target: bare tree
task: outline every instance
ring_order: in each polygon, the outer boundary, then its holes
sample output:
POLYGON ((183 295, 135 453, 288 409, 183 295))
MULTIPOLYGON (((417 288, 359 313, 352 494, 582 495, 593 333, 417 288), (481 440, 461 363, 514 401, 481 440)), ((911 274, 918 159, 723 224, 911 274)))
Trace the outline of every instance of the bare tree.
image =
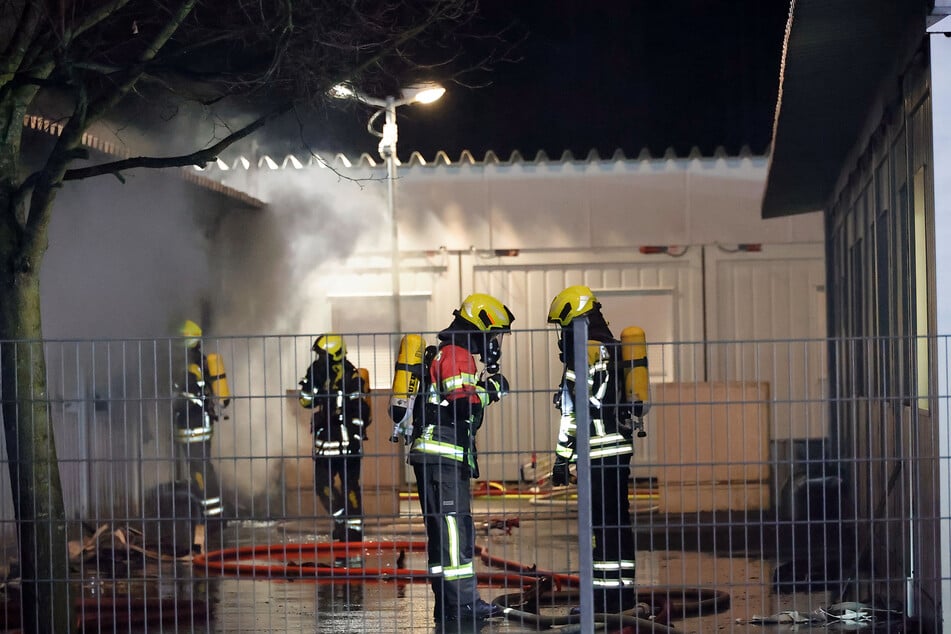
POLYGON ((458 54, 458 31, 475 15, 473 0, 97 0, 0 0, 0 329, 0 398, 18 530, 25 632, 68 632, 73 626, 67 590, 68 569, 65 514, 46 389, 46 368, 41 346, 40 275, 54 203, 64 181, 133 169, 201 165, 216 158, 219 152, 305 102, 320 102, 332 85, 345 79, 372 91, 413 70, 432 69, 458 54), (83 134, 98 122, 107 121, 134 100, 162 90, 169 99, 196 100, 210 108, 233 102, 255 115, 231 126, 224 137, 176 156, 143 156, 78 167, 75 161, 89 158, 82 144, 83 134), (25 162, 21 146, 24 117, 37 110, 39 102, 56 104, 62 131, 36 164, 25 162))

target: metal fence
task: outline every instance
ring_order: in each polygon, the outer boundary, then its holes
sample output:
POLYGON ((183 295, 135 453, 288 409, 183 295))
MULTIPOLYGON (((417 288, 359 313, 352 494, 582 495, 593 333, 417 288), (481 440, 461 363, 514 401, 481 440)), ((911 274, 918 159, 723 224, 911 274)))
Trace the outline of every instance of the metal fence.
MULTIPOLYGON (((590 599, 591 544, 591 472, 580 459, 576 485, 553 487, 549 479, 559 422, 551 400, 562 371, 553 330, 519 330, 504 338, 502 364, 512 393, 488 409, 477 440, 481 477, 472 481, 476 568, 483 598, 509 607, 506 618, 487 622, 482 631, 521 632, 556 626, 591 631, 596 620, 614 629, 652 625, 657 631, 742 631, 776 622, 825 627, 832 623, 915 623, 941 579, 925 562, 940 551, 939 464, 947 458, 934 409, 946 395, 936 381, 919 381, 917 363, 904 374, 889 369, 894 350, 921 351, 920 341, 812 340, 648 343, 653 405, 646 417, 646 437, 635 437, 629 500, 636 544, 637 607, 621 614, 593 617, 590 599)), ((313 335, 204 338, 204 352, 220 354, 226 366, 232 401, 214 425, 211 462, 221 482, 223 512, 218 523, 205 522, 177 465, 174 416, 185 346, 181 339, 16 342, 17 354, 42 355, 46 360, 47 389, 69 530, 70 588, 80 626, 97 631, 363 631, 432 630, 434 606, 427 570, 426 534, 404 443, 391 443, 390 384, 399 338, 391 334, 344 334, 353 365, 370 370, 372 417, 362 463, 365 542, 345 547, 332 540, 333 520, 315 497, 310 413, 298 404, 298 383, 313 360, 313 335)), ((13 630, 28 606, 19 597, 17 525, 8 468, 0 469, 0 504, 5 552, 3 625, 13 630)), ((940 338, 924 348, 936 356, 948 347, 940 338)), ((436 333, 419 333, 432 344, 436 333)))

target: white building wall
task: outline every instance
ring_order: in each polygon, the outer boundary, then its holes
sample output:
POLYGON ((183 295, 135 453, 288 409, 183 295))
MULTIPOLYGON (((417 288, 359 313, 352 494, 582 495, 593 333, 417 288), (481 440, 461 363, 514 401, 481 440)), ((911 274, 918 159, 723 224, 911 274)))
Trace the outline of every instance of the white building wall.
MULTIPOLYGON (((402 330, 428 333, 427 339, 450 322, 452 310, 472 291, 496 294, 514 310, 518 334, 505 342, 505 370, 517 392, 504 401, 479 435, 483 479, 517 480, 519 464, 550 452, 557 425, 548 390, 558 378, 555 338, 545 321, 549 302, 565 285, 586 283, 599 294, 616 335, 627 325, 640 325, 648 334, 653 381, 764 380, 772 384, 774 440, 824 436, 824 417, 818 402, 826 372, 819 339, 825 336, 822 228, 821 214, 762 220, 759 207, 767 169, 763 157, 403 165, 398 172, 396 201, 399 230, 402 330), (639 246, 668 245, 670 254, 642 255, 639 246), (738 244, 761 244, 761 252, 736 252, 738 244), (726 339, 748 342, 719 348, 709 344, 726 339), (520 451, 517 463, 507 452, 520 451), (793 338, 798 342, 763 344, 793 338)), ((316 257, 300 283, 298 331, 389 332, 393 327, 391 234, 383 167, 339 167, 235 171, 222 174, 228 184, 267 201, 280 219, 284 200, 295 200, 294 219, 311 213, 310 220, 291 232, 295 252, 309 247, 316 257)), ((358 364, 373 366, 374 389, 388 390, 398 335, 360 339, 358 364)), ((638 452, 637 465, 651 464, 654 454, 650 434, 638 452)))
POLYGON ((720 345, 714 343, 708 347, 708 379, 715 380, 769 381, 773 404, 771 438, 822 438, 827 434, 828 418, 824 399, 827 395, 825 280, 822 245, 817 244, 769 245, 760 253, 728 253, 716 247, 707 248, 706 311, 707 331, 711 342, 730 342, 720 345))
MULTIPOLYGON (((817 215, 761 221, 758 210, 766 163, 759 157, 740 158, 460 164, 435 166, 405 165, 400 168, 397 196, 400 225, 402 323, 433 338, 466 294, 478 290, 497 294, 515 310, 517 335, 506 338, 504 364, 517 392, 494 410, 479 438, 484 478, 516 480, 520 463, 550 455, 557 420, 549 398, 559 373, 554 334, 545 322, 549 299, 566 285, 584 282, 597 291, 616 335, 627 325, 639 325, 649 333, 652 378, 657 382, 759 377, 786 388, 790 399, 811 397, 825 373, 818 353, 802 360, 757 343, 758 365, 736 360, 751 352, 734 347, 729 358, 711 350, 710 341, 823 336, 821 220, 817 215), (762 252, 726 254, 739 243, 762 243, 762 252), (641 255, 642 245, 672 245, 671 254, 641 255), (764 366, 789 372, 756 374, 764 366), (495 250, 518 249, 518 255, 498 255, 495 250)), ((122 187, 112 181, 73 183, 51 228, 51 249, 44 266, 44 325, 46 337, 165 337, 184 316, 194 317, 205 300, 214 310, 211 335, 301 335, 275 342, 229 340, 224 352, 235 394, 276 396, 294 388, 309 359, 310 335, 331 329, 376 335, 355 340, 354 361, 373 371, 375 390, 388 390, 398 336, 388 334, 392 324, 390 226, 381 167, 302 168, 285 161, 283 170, 255 167, 208 174, 269 203, 265 210, 236 207, 221 215, 174 177, 143 172, 122 187)), ((309 439, 291 436, 281 398, 237 399, 230 421, 215 434, 223 481, 251 497, 268 491, 274 479, 272 461, 233 459, 263 450, 278 462, 297 451, 306 457, 309 439)), ((169 442, 162 407, 150 404, 141 418, 120 423, 140 425, 148 459, 141 475, 143 489, 168 479, 171 462, 156 458, 169 442)), ((818 413, 785 412, 775 406, 774 438, 807 438, 823 432, 818 413)), ((99 426, 91 407, 96 394, 111 394, 109 382, 69 387, 64 376, 62 388, 50 385, 57 398, 75 397, 91 434, 99 426)), ((637 449, 635 473, 649 476, 655 454, 650 433, 637 449)), ((78 490, 70 489, 70 509, 96 502, 78 490)), ((69 439, 62 447, 64 462, 76 459, 69 439)), ((96 477, 91 471, 68 482, 96 477)), ((64 407, 63 422, 76 418, 64 407)), ((375 424, 389 426, 382 414, 375 424)))
MULTIPOLYGON (((567 285, 582 284, 590 286, 602 302, 604 312, 617 337, 625 326, 638 325, 649 334, 652 381, 657 382, 678 380, 680 375, 695 376, 692 346, 672 346, 673 342, 696 339, 701 333, 694 330, 700 310, 700 251, 674 260, 620 250, 594 251, 561 252, 556 261, 547 253, 531 253, 524 258, 500 258, 501 262, 475 265, 473 286, 505 299, 516 316, 516 328, 524 315, 526 332, 510 338, 505 351, 506 372, 514 386, 531 386, 531 390, 502 401, 500 411, 493 413, 500 424, 484 426, 480 442, 483 447, 480 463, 491 479, 510 480, 517 476, 516 466, 530 461, 532 452, 542 455, 550 454, 557 427, 557 412, 552 408, 551 395, 560 378, 561 366, 557 360, 556 331, 545 326, 550 299, 567 285), (519 462, 512 461, 510 451, 522 451, 519 462), (531 419, 532 425, 521 424, 531 419)), ((651 435, 637 452, 635 462, 640 464, 656 463, 651 435)))
POLYGON ((491 249, 552 250, 570 248, 626 248, 650 244, 669 245, 822 242, 821 214, 765 220, 758 217, 766 167, 765 158, 741 158, 600 161, 569 163, 468 164, 445 166, 405 166, 398 171, 397 212, 400 221, 401 249, 423 251, 444 247, 450 250, 491 249))

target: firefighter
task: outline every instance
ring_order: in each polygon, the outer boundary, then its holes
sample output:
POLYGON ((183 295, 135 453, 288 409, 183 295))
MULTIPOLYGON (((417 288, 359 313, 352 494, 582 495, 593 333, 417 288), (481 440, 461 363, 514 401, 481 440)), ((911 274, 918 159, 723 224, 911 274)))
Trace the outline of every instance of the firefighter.
MULTIPOLYGON (((316 358, 300 382, 299 401, 304 408, 313 410, 311 429, 313 437, 313 457, 315 465, 315 488, 317 497, 333 519, 332 539, 341 542, 363 542, 363 515, 360 479, 363 441, 368 438, 366 431, 371 422, 368 395, 369 387, 357 368, 346 357, 346 344, 340 334, 323 334, 316 339, 312 348, 316 358)), ((363 564, 358 556, 345 561, 339 560, 334 563, 353 566, 363 564)))
MULTIPOLYGON (((472 501, 470 479, 478 477, 475 438, 488 404, 499 401, 508 391, 508 382, 500 372, 501 336, 509 331, 514 316, 504 304, 492 296, 478 293, 467 297, 453 314, 452 323, 437 335, 439 343, 434 355, 423 355, 428 365, 426 376, 426 401, 415 416, 409 459, 416 476, 420 506, 425 518, 429 570, 434 597, 434 620, 436 625, 479 621, 503 615, 503 608, 484 602, 478 593, 473 560, 475 535, 471 509, 472 501), (479 356, 485 368, 480 374, 475 355, 479 356)), ((391 416, 400 421, 405 413, 391 406, 391 416)))
POLYGON ((633 454, 631 407, 625 403, 619 341, 615 339, 601 311, 601 306, 591 289, 585 286, 570 286, 556 295, 550 305, 548 322, 561 325, 558 343, 564 370, 554 404, 560 412, 560 422, 555 459, 551 479, 555 487, 569 484, 569 464, 576 462, 576 424, 573 322, 576 318, 587 317, 589 324, 587 348, 587 382, 589 387, 591 492, 593 539, 593 567, 595 612, 617 613, 635 606, 635 545, 629 505, 630 462, 633 454))
MULTIPOLYGON (((202 526, 217 525, 223 513, 220 485, 211 457, 211 447, 214 425, 230 402, 230 395, 221 357, 216 354, 203 355, 201 345, 202 329, 193 320, 185 320, 179 331, 184 338, 185 354, 184 368, 179 370, 175 388, 178 400, 175 410, 175 440, 180 467, 186 472, 189 485, 189 495, 200 510, 202 526)), ((196 545, 201 548, 201 540, 197 538, 196 545)))

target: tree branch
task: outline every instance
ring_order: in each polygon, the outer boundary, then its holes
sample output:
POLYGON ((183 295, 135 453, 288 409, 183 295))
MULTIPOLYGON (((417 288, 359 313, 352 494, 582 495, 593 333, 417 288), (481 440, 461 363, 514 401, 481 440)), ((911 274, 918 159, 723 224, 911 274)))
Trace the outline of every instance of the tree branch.
POLYGON ((198 165, 202 166, 216 159, 221 151, 264 126, 268 121, 290 110, 293 104, 288 103, 275 109, 244 127, 232 133, 214 145, 188 154, 170 157, 135 157, 88 167, 67 170, 63 178, 64 181, 85 179, 105 174, 117 174, 122 171, 137 168, 148 168, 152 169, 198 165))
POLYGON ((141 56, 138 64, 131 67, 127 78, 96 102, 90 105, 88 113, 88 123, 97 120, 114 107, 125 97, 145 71, 146 66, 151 62, 166 43, 170 40, 182 23, 195 7, 197 0, 184 0, 178 10, 155 36, 141 56))
POLYGON ((72 29, 68 37, 72 39, 82 34, 86 31, 94 27, 128 4, 129 0, 115 0, 111 3, 105 4, 94 11, 90 11, 84 18, 81 23, 72 29))
POLYGON ((17 27, 17 36, 20 37, 21 26, 30 33, 24 35, 22 50, 14 49, 13 42, 7 49, 19 54, 7 55, 6 51, 2 57, 4 61, 0 69, 0 86, 10 79, 7 75, 18 69, 29 70, 31 65, 36 64, 43 67, 51 67, 55 65, 54 57, 55 51, 69 47, 71 40, 100 24, 129 3, 131 0, 115 0, 85 14, 81 22, 66 33, 59 33, 55 35, 63 39, 56 45, 50 45, 50 31, 36 31, 36 27, 41 17, 42 2, 34 1, 27 2, 27 10, 34 14, 26 14, 34 22, 29 25, 27 17, 23 17, 17 27), (35 40, 25 39, 37 35, 35 40), (26 26, 33 27, 27 30, 26 26))
POLYGON ((36 30, 40 17, 40 2, 27 2, 18 22, 12 39, 2 52, 0 67, 0 86, 3 86, 12 79, 27 53, 30 42, 36 30))
MULTIPOLYGON (((125 80, 106 92, 97 100, 91 103, 87 100, 85 83, 77 82, 78 93, 76 105, 53 149, 47 159, 45 167, 38 171, 39 177, 33 187, 26 222, 28 249, 32 251, 45 248, 45 244, 40 243, 45 234, 50 218, 52 205, 57 189, 68 171, 66 167, 76 157, 75 150, 81 145, 82 135, 92 122, 106 113, 125 97, 142 74, 145 67, 168 41, 195 6, 196 0, 183 0, 177 11, 154 37, 135 65, 131 67, 125 80)), ((100 22, 129 0, 116 0, 100 9, 100 22)), ((80 26, 95 24, 92 19, 87 19, 80 26)))

